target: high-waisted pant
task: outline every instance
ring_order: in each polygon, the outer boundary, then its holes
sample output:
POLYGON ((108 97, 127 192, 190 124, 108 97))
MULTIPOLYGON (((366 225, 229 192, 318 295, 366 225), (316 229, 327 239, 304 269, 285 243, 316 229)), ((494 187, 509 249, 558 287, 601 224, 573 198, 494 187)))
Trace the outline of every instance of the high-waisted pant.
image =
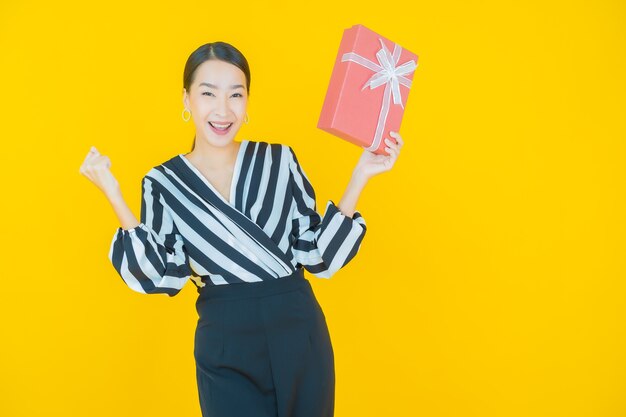
POLYGON ((194 352, 200 405, 203 417, 332 417, 334 413, 335 384, 334 356, 325 316, 301 267, 294 275, 267 281, 202 287, 196 303, 199 317, 195 334, 194 352))

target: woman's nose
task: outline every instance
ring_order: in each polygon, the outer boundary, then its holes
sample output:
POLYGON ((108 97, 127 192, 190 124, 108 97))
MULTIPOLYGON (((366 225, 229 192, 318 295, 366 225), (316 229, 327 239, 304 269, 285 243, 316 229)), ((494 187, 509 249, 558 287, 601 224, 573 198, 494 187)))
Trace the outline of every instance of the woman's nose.
POLYGON ((216 113, 222 116, 226 116, 228 111, 228 103, 226 99, 218 99, 216 104, 216 108, 215 109, 216 113))

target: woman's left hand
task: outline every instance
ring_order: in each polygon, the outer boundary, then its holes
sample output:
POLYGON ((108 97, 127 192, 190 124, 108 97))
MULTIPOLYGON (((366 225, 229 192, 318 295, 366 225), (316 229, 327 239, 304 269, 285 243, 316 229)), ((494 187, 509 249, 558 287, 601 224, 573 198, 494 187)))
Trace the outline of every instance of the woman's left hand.
POLYGON ((358 173, 368 179, 376 175, 390 170, 394 165, 399 155, 401 147, 403 146, 404 142, 402 138, 398 132, 390 131, 390 135, 396 139, 397 143, 387 138, 384 139, 386 146, 387 147, 383 149, 388 152, 388 155, 378 155, 365 149, 364 150, 355 168, 355 173, 358 173))

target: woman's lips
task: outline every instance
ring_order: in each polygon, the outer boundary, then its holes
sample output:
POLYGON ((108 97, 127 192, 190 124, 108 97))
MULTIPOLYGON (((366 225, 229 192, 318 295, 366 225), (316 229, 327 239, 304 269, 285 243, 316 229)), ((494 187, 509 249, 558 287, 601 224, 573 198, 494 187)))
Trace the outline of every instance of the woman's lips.
POLYGON ((208 122, 209 125, 214 132, 219 135, 223 135, 229 132, 230 128, 232 127, 233 123, 226 123, 208 122))

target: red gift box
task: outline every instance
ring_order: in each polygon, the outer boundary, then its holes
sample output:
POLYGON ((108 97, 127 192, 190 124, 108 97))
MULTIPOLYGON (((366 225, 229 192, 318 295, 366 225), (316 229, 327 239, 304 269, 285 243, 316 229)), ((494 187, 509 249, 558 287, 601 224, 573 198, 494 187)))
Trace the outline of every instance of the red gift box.
POLYGON ((386 155, 384 138, 388 137, 395 142, 394 138, 389 136, 389 131, 399 131, 418 56, 362 25, 358 24, 344 31, 317 127, 334 135, 378 154, 386 155))

